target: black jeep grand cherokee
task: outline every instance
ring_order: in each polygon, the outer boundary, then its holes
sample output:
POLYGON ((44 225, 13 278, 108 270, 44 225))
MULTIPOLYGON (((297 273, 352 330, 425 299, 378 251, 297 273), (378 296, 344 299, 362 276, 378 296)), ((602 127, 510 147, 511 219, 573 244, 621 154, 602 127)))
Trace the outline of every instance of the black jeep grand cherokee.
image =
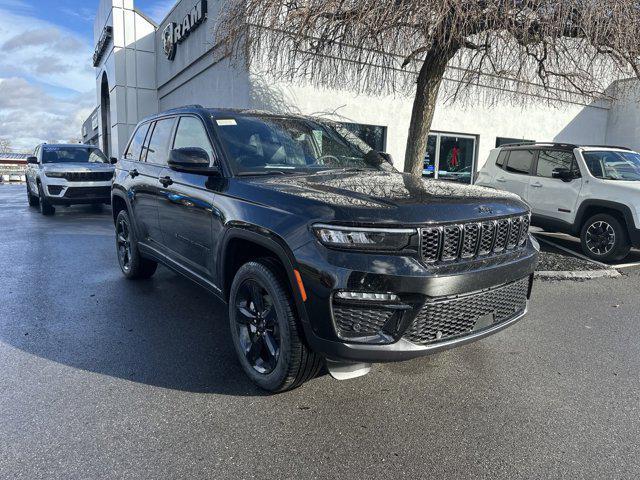
POLYGON ((386 155, 373 151, 339 125, 308 118, 186 106, 141 121, 117 167, 112 196, 118 257, 122 272, 129 278, 150 278, 160 261, 208 289, 228 303, 231 332, 239 360, 248 376, 262 388, 276 392, 293 388, 316 375, 324 363, 335 378, 348 378, 368 372, 370 363, 404 360, 460 345, 497 332, 525 316, 539 247, 528 235, 529 210, 516 196, 486 189, 418 179, 395 171, 386 155))

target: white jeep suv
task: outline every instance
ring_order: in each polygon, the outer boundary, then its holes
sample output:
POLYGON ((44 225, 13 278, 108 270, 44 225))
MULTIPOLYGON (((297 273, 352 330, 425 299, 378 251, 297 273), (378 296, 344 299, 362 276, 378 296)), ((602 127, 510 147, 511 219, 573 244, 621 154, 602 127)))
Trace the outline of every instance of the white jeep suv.
POLYGON ((42 215, 52 215, 55 211, 55 205, 92 204, 110 204, 111 187, 115 168, 98 147, 90 145, 78 144, 41 144, 34 150, 34 155, 27 158, 26 183, 27 195, 30 206, 39 206, 42 215))
POLYGON ((476 184, 509 191, 517 194, 530 205, 532 213, 532 224, 548 231, 564 232, 580 238, 584 253, 594 259, 601 261, 618 261, 625 257, 632 246, 640 247, 640 154, 622 147, 588 146, 551 143, 526 143, 505 145, 491 151, 489 158, 477 177, 476 184))

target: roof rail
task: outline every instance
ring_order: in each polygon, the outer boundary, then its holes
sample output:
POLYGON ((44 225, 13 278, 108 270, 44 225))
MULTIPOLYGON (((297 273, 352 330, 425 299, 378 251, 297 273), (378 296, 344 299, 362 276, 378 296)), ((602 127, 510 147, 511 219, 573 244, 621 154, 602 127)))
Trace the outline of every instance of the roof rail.
MULTIPOLYGON (((199 104, 191 104, 187 105, 181 106, 166 110, 165 112, 171 112, 174 111, 182 110, 190 108, 197 108, 201 109, 205 108, 201 105, 199 104)), ((160 113, 164 113, 164 112, 160 112, 160 113)))
POLYGON ((599 148, 608 148, 624 150, 628 151, 632 151, 632 149, 628 147, 619 146, 611 145, 583 145, 580 147, 599 148))
POLYGON ((550 146, 556 148, 577 148, 578 145, 566 143, 544 142, 522 142, 518 143, 514 143, 504 144, 497 148, 507 147, 528 146, 550 146))

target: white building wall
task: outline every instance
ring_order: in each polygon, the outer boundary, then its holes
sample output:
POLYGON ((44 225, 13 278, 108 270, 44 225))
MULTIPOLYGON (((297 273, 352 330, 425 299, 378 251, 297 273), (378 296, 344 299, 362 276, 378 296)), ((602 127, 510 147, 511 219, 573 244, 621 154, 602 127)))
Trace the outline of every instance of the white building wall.
MULTIPOLYGON (((140 119, 158 111, 157 93, 155 77, 155 24, 134 9, 133 0, 101 0, 94 24, 94 44, 97 44, 106 25, 112 26, 113 32, 113 40, 107 48, 96 70, 96 86, 98 106, 101 102, 101 89, 103 74, 106 73, 109 87, 111 119, 111 155, 120 156, 133 129, 140 119)), ((103 144, 103 116, 99 115, 100 123, 99 128, 100 136, 99 145, 103 144)))
MULTIPOLYGON (((394 158, 397 168, 402 169, 413 99, 406 97, 357 95, 352 91, 330 89, 275 80, 260 72, 259 66, 249 72, 221 56, 212 43, 212 35, 221 2, 208 0, 208 19, 179 44, 174 61, 167 59, 162 50, 162 32, 168 21, 179 22, 195 6, 196 0, 179 0, 157 28, 134 8, 132 0, 101 0, 93 32, 97 41, 105 24, 114 25, 114 41, 97 71, 98 99, 102 72, 107 72, 111 94, 113 151, 121 153, 136 123, 149 114, 189 104, 200 104, 210 107, 252 108, 273 111, 318 115, 349 122, 385 126, 387 130, 387 150, 394 158)), ((476 170, 483 165, 498 137, 578 143, 602 143, 607 142, 629 144, 628 138, 639 139, 638 104, 600 103, 587 104, 565 103, 548 106, 542 98, 522 106, 514 105, 507 100, 489 105, 478 102, 446 104, 440 100, 433 120, 432 131, 472 135, 477 137, 476 170)))
MULTIPOLYGON (((540 101, 526 106, 513 105, 508 102, 493 105, 461 103, 446 104, 439 100, 433 121, 432 131, 474 135, 478 138, 476 156, 477 168, 481 168, 488 157, 490 150, 495 147, 497 137, 504 137, 544 141, 587 143, 604 143, 609 106, 605 104, 584 105, 568 103, 551 106, 540 101)), ((328 89, 273 80, 256 70, 250 77, 250 88, 251 108, 324 116, 340 121, 387 126, 387 151, 392 155, 396 167, 402 170, 413 100, 404 96, 379 96, 357 95, 352 92, 328 89)))
POLYGON ((616 97, 616 101, 614 102, 610 111, 606 132, 606 143, 613 145, 626 146, 640 152, 640 82, 636 79, 630 79, 614 83, 611 89, 611 94, 616 97))

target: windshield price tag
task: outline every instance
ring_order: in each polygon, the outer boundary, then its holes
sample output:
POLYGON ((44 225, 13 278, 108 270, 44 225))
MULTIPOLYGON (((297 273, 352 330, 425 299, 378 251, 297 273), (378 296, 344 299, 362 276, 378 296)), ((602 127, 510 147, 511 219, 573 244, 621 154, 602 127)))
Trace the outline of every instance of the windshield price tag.
POLYGON ((218 126, 236 126, 237 124, 235 119, 217 119, 216 122, 218 126))

